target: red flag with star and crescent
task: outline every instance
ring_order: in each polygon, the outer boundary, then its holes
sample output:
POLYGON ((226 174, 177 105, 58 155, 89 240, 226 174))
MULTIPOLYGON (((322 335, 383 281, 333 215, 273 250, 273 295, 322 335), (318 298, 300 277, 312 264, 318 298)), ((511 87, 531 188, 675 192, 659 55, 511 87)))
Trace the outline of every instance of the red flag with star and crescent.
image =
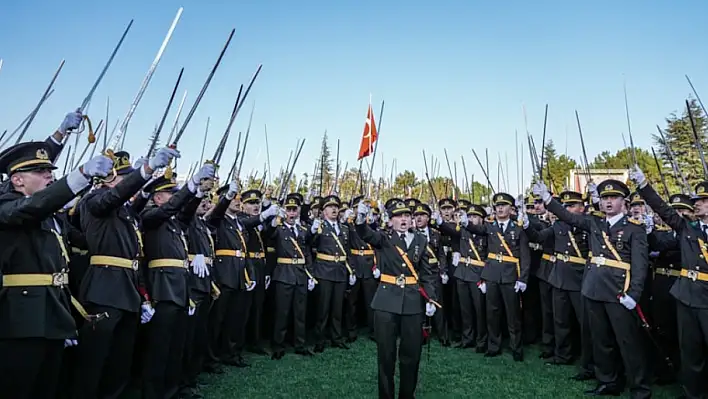
POLYGON ((365 126, 359 152, 358 159, 356 160, 360 160, 372 154, 374 150, 374 145, 378 137, 373 111, 370 103, 368 108, 365 126))

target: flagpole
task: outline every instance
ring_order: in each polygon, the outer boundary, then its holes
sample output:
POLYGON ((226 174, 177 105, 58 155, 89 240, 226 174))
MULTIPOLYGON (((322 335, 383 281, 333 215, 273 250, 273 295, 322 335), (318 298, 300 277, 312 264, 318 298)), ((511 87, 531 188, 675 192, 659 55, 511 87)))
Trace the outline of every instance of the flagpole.
MULTIPOLYGON (((377 129, 377 138, 374 144, 374 151, 372 157, 372 161, 370 165, 369 174, 367 178, 368 183, 367 184, 367 197, 370 198, 371 196, 371 186, 370 184, 372 180, 373 167, 375 163, 375 159, 377 151, 379 141, 380 131, 380 126, 384 109, 385 102, 386 101, 382 100, 379 117, 377 129)), ((374 125, 377 123, 374 121, 374 125)))

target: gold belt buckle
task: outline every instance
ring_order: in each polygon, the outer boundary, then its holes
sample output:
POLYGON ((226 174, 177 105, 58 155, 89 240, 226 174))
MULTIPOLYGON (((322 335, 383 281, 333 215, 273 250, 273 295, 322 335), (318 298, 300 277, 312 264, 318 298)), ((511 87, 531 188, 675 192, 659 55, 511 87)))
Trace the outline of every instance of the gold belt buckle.
POLYGON ((697 271, 689 270, 687 273, 687 277, 693 281, 694 282, 696 282, 698 278, 698 273, 697 271))
POLYGON ((236 250, 235 252, 235 256, 238 257, 242 257, 242 253, 241 250, 236 250))
POLYGON ((501 263, 502 261, 503 263, 503 255, 501 254, 496 254, 495 257, 496 260, 501 263))
POLYGON ((405 286, 405 275, 401 274, 401 275, 397 277, 395 281, 397 286, 401 287, 399 288, 404 288, 405 286))
POLYGON ((190 263, 189 259, 185 259, 183 263, 183 267, 187 269, 189 268, 190 263))
POLYGON ((604 266, 606 262, 604 257, 600 257, 596 258, 596 263, 599 266, 604 266))
POLYGON ((364 250, 359 250, 359 256, 364 256, 364 250))
POLYGON ((296 265, 298 260, 297 258, 291 258, 291 261, 293 265, 296 265))
POLYGON ((58 287, 62 287, 68 283, 66 276, 64 273, 60 272, 61 273, 53 273, 52 276, 52 285, 58 287))
POLYGON ((133 260, 131 266, 134 271, 137 271, 139 267, 139 263, 138 260, 133 260))
POLYGON ((556 261, 556 259, 559 259, 565 262, 569 262, 569 256, 565 254, 560 254, 557 256, 552 256, 553 261, 556 261))

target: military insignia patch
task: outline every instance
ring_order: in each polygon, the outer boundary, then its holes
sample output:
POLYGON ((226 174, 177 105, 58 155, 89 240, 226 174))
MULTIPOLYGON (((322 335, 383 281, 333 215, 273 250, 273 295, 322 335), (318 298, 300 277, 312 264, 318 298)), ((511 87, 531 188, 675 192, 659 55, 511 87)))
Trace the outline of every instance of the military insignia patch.
POLYGON ((701 185, 697 189, 697 193, 704 193, 705 191, 705 187, 701 185))
POLYGON ((676 203, 680 202, 680 198, 679 197, 675 197, 673 200, 674 203, 676 203))
POLYGON ((604 191, 609 191, 614 190, 614 188, 612 184, 607 184, 604 189, 606 190, 604 191))
POLYGON ((36 158, 42 160, 48 160, 49 158, 49 157, 45 149, 41 148, 36 151, 36 158))

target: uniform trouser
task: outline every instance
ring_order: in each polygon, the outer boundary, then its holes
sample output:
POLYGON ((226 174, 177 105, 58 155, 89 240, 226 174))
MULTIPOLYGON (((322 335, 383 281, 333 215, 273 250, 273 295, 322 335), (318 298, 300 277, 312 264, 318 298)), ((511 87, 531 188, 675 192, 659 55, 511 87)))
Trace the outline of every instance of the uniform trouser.
MULTIPOLYGON (((436 311, 432 319, 433 325, 436 333, 439 340, 444 340, 446 341, 450 339, 448 329, 448 327, 445 316, 444 311, 436 311)), ((434 283, 435 291, 437 293, 443 292, 443 285, 441 280, 437 279, 434 283)), ((421 296, 421 300, 425 303, 426 301, 421 296)), ((450 284, 450 282, 447 283, 450 284)), ((444 304, 441 305, 444 306, 444 304)))
POLYGON ((396 397, 394 384, 395 364, 398 352, 400 355, 400 383, 398 399, 410 399, 414 398, 418 377, 423 338, 422 330, 423 314, 401 315, 376 310, 374 314, 375 337, 377 345, 378 365, 378 377, 379 399, 392 399, 396 397), (400 344, 398 349, 396 343, 400 336, 400 344))
POLYGON ((317 306, 317 320, 314 333, 317 344, 323 344, 325 340, 325 330, 328 320, 330 323, 330 337, 333 343, 339 343, 342 339, 342 319, 344 294, 347 286, 347 282, 335 282, 320 279, 318 284, 319 292, 317 306))
POLYGON ((506 318, 509 335, 509 340, 510 348, 514 353, 523 354, 522 342, 521 315, 519 296, 514 290, 514 283, 497 283, 487 281, 486 306, 487 321, 489 338, 488 341, 488 352, 493 353, 498 353, 501 349, 502 336, 501 327, 501 319, 502 311, 506 314, 506 318))
POLYGON ((539 280, 535 275, 531 274, 528 279, 527 288, 521 295, 523 302, 522 316, 523 324, 523 334, 525 343, 530 344, 538 341, 541 329, 541 311, 539 285, 539 280))
POLYGON ((587 305, 588 299, 581 295, 581 325, 580 331, 581 333, 581 355, 579 367, 582 373, 588 372, 594 374, 594 359, 593 361, 594 353, 593 348, 592 327, 590 323, 589 310, 588 312, 587 305))
MULTIPOLYGON (((652 304, 653 323, 658 334, 656 337, 663 350, 670 358, 675 366, 681 365, 678 341, 677 306, 675 298, 671 295, 669 291, 676 278, 660 275, 654 277, 652 304)), ((666 372, 670 370, 662 370, 666 372)))
POLYGON ((592 327, 593 349, 596 377, 601 384, 618 384, 620 375, 619 367, 615 351, 618 346, 623 362, 632 398, 647 398, 651 397, 647 367, 647 357, 644 348, 643 332, 640 327, 637 315, 633 314, 636 310, 629 310, 619 303, 602 302, 589 299, 586 299, 586 308, 588 312, 589 322, 592 327))
POLYGON ((212 300, 211 296, 207 294, 202 300, 197 303, 194 315, 187 317, 185 345, 183 355, 183 368, 181 385, 191 387, 195 386, 198 376, 202 370, 208 351, 208 328, 209 312, 212 300))
POLYGON ((72 398, 118 398, 130 383, 133 349, 139 323, 138 314, 110 307, 87 304, 86 309, 89 314, 96 314, 107 312, 109 317, 95 323, 86 322, 79 331, 79 344, 76 350, 76 356, 75 367, 72 380, 72 398))
POLYGON ((371 302, 376 291, 378 282, 375 278, 358 278, 354 286, 349 287, 350 291, 347 297, 347 304, 346 325, 349 338, 357 338, 357 310, 359 304, 364 308, 367 318, 368 327, 371 335, 373 331, 373 311, 371 308, 371 302))
POLYGON ((283 350, 285 338, 287 334, 291 311, 293 320, 293 331, 294 345, 296 349, 305 349, 306 333, 307 287, 303 285, 288 284, 280 282, 274 282, 275 300, 274 325, 272 350, 276 351, 283 350))
POLYGON ((251 295, 246 289, 236 290, 222 286, 221 289, 221 294, 218 300, 214 302, 213 308, 209 316, 209 341, 213 356, 222 361, 231 360, 234 356, 242 354, 245 338, 246 325, 250 309, 251 295))
POLYGON ((52 340, 40 338, 20 338, 16 339, 0 339, 0 380, 0 396, 15 399, 55 399, 57 392, 57 386, 61 368, 64 348, 64 339, 52 340))
POLYGON ((557 288, 554 287, 552 291, 553 301, 553 314, 555 341, 555 349, 554 354, 556 359, 562 362, 570 362, 573 357, 573 345, 572 332, 573 320, 577 320, 578 325, 582 327, 582 322, 583 314, 581 293, 578 291, 570 291, 557 288))
POLYGON ((677 300, 676 303, 678 327, 678 335, 681 354, 681 368, 680 381, 687 399, 708 398, 708 385, 705 381, 708 377, 708 367, 707 363, 708 355, 705 349, 708 344, 708 309, 702 309, 690 307, 677 300))
POLYGON ((143 399, 159 399, 170 398, 177 394, 182 370, 182 359, 188 314, 187 309, 170 302, 158 302, 155 306, 155 313, 148 325, 147 339, 144 356, 143 381, 143 399))
POLYGON ((462 319, 462 345, 470 345, 474 344, 477 348, 486 348, 488 340, 485 295, 479 289, 476 283, 464 281, 457 279, 457 289, 459 300, 462 319))
POLYGON ((542 351, 552 354, 554 351, 555 345, 553 299, 553 287, 547 282, 539 279, 539 294, 541 314, 541 347, 542 351))
POLYGON ((260 348, 260 341, 263 337, 262 329, 263 325, 264 304, 266 295, 265 278, 265 262, 261 260, 252 261, 254 270, 255 268, 257 275, 257 284, 251 293, 252 299, 250 313, 248 317, 248 322, 247 331, 249 344, 260 348))
POLYGON ((454 333, 459 333, 461 330, 461 319, 456 281, 456 277, 449 275, 448 284, 442 285, 443 299, 443 310, 447 325, 454 333))

